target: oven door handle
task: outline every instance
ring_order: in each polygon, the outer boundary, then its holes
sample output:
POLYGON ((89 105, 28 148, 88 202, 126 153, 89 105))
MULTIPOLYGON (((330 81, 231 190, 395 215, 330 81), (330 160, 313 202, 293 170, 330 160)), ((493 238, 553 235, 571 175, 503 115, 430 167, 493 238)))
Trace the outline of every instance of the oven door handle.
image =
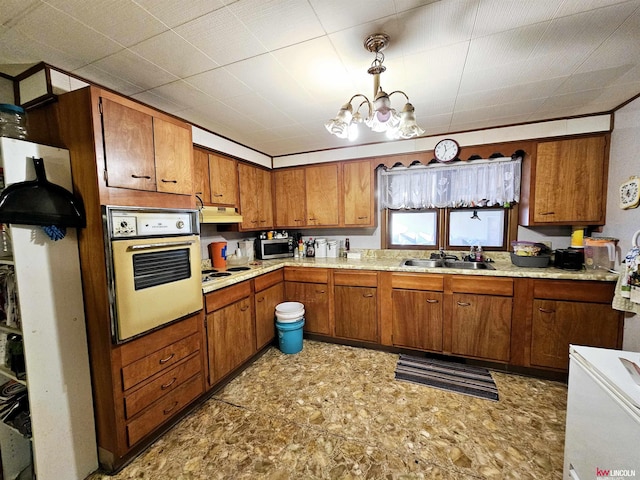
POLYGON ((127 247, 128 252, 129 251, 144 250, 158 248, 168 247, 187 246, 194 244, 197 241, 193 240, 188 240, 190 241, 171 242, 151 243, 147 244, 133 245, 127 247))

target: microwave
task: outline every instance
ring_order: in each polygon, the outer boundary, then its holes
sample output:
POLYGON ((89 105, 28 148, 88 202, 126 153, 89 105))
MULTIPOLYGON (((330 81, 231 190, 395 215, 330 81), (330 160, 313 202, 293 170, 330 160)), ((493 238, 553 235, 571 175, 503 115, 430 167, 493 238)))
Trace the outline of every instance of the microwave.
POLYGON ((256 255, 258 259, 271 259, 293 257, 294 255, 294 241, 293 237, 286 237, 284 238, 263 239, 257 238, 256 241, 256 255))

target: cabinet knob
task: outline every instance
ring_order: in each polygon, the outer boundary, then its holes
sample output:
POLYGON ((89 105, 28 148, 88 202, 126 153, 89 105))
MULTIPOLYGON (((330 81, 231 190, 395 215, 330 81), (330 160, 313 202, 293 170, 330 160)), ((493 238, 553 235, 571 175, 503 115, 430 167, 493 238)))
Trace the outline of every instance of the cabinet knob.
POLYGON ((263 297, 259 298, 258 297, 257 302, 262 302, 266 299, 263 297))
POLYGON ((458 306, 465 307, 470 306, 471 304, 467 302, 462 302, 458 301, 457 304, 458 306))
POLYGON ((171 360, 175 355, 176 354, 172 353, 167 357, 159 360, 159 364, 164 364, 171 360))
POLYGON ((243 312, 245 312, 249 307, 250 306, 246 305, 242 307, 241 307, 240 311, 243 312))
POLYGON ((325 290, 316 290, 316 293, 323 294, 325 293, 325 290))
POLYGON ((542 313, 546 313, 550 314, 555 313, 555 310, 551 309, 547 309, 540 307, 537 309, 542 313))
POLYGON ((131 176, 132 178, 141 179, 150 179, 151 177, 147 175, 138 175, 132 174, 131 176))
POLYGON ((163 410, 163 414, 166 415, 170 413, 171 411, 175 409, 175 408, 179 403, 178 401, 174 401, 174 402, 171 407, 167 408, 168 409, 163 410))
POLYGON ((177 377, 173 377, 171 381, 165 384, 161 385, 161 390, 164 390, 168 388, 173 384, 174 384, 177 379, 177 377))
POLYGON ((439 301, 435 299, 427 299, 426 302, 430 304, 434 304, 439 303, 439 301))
POLYGON ((166 183, 172 183, 176 184, 178 183, 177 180, 171 180, 165 179, 161 179, 161 182, 166 183))

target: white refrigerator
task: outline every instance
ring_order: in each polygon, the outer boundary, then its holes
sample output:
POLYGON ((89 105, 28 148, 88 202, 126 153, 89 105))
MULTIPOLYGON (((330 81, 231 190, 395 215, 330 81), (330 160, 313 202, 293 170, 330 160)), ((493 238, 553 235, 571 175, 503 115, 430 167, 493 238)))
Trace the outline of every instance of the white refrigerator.
POLYGON ((635 383, 619 357, 626 358, 640 365, 640 353, 572 345, 570 349, 570 359, 563 478, 567 480, 578 480, 640 478, 640 386, 635 383))
MULTIPOLYGON (((12 256, 2 262, 14 267, 25 356, 27 389, 31 416, 33 465, 38 480, 74 480, 83 479, 98 468, 94 417, 77 236, 76 228, 67 228, 65 237, 56 241, 51 240, 40 226, 11 224, 9 230, 12 243, 12 256)), ((0 138, 0 163, 6 186, 27 180, 36 180, 33 157, 43 159, 47 180, 72 192, 71 170, 68 150, 61 149, 9 138, 0 138)), ((4 466, 24 454, 15 441, 8 445, 0 445, 4 466)))

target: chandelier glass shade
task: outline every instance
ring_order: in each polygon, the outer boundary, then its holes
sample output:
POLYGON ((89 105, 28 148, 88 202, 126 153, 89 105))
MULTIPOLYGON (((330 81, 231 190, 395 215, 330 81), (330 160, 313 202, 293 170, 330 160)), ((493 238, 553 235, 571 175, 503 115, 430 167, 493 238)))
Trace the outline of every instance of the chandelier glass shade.
POLYGON ((374 96, 371 102, 367 96, 360 93, 353 95, 349 101, 342 106, 335 118, 325 123, 326 130, 340 138, 346 138, 350 140, 357 138, 359 124, 363 123, 373 131, 387 134, 390 139, 410 138, 422 135, 425 131, 416 124, 415 110, 408 97, 404 92, 397 90, 388 95, 380 86, 380 76, 387 68, 383 66, 384 56, 381 52, 389 44, 389 37, 385 34, 374 34, 367 37, 364 42, 365 49, 371 52, 375 52, 375 58, 367 72, 374 76, 374 96), (395 94, 402 94, 406 100, 404 107, 399 113, 392 107, 390 97, 395 94), (353 103, 359 96, 362 100, 354 112, 353 103), (363 119, 360 109, 367 105, 367 116, 363 119))

